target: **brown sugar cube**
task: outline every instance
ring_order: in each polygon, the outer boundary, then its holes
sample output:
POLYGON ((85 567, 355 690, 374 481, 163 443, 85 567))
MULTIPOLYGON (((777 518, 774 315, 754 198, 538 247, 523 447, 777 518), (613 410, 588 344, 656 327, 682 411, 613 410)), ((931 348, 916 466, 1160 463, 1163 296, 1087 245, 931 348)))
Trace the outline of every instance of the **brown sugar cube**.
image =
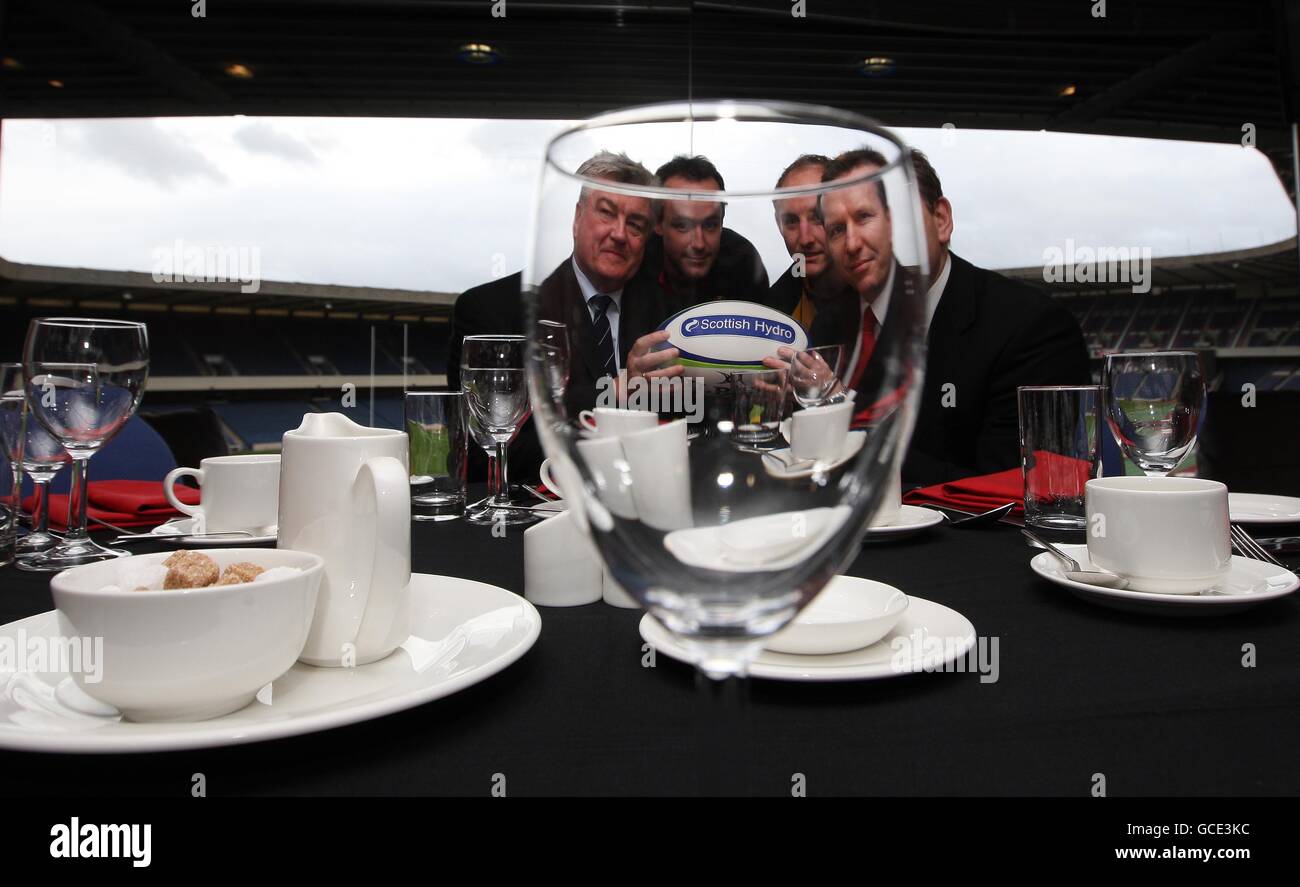
POLYGON ((250 582, 266 570, 262 567, 248 562, 239 562, 227 566, 221 575, 217 585, 230 585, 250 582))
POLYGON ((206 555, 196 552, 183 550, 177 552, 163 562, 168 569, 163 588, 168 589, 197 588, 209 586, 217 582, 220 572, 216 562, 206 555))

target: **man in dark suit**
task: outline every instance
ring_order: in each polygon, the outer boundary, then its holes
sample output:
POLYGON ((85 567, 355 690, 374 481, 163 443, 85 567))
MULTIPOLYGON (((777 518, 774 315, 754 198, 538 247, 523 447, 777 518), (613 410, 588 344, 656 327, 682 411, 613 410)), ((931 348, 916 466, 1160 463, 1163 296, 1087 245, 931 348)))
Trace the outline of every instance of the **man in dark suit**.
MULTIPOLYGON (((630 375, 677 375, 683 370, 678 366, 666 371, 655 368, 676 356, 676 349, 650 353, 664 335, 648 336, 663 319, 663 306, 658 289, 637 275, 653 223, 653 212, 649 198, 617 194, 584 186, 576 203, 573 227, 573 252, 538 286, 536 319, 566 324, 569 354, 569 376, 564 402, 570 417, 596 403, 598 380, 627 370, 630 375)), ((454 305, 448 363, 448 384, 454 388, 460 385, 459 370, 462 341, 466 335, 494 333, 526 333, 521 272, 464 292, 454 305)), ((579 176, 626 184, 655 185, 657 180, 642 165, 624 156, 603 152, 583 163, 577 170, 579 176)), ((531 421, 526 424, 511 448, 511 476, 535 478, 544 455, 531 421)), ((484 477, 481 458, 471 458, 470 477, 484 477)))
MULTIPOLYGON (((926 315, 928 355, 923 389, 903 475, 905 481, 930 484, 1019 466, 1017 386, 1090 384, 1088 354, 1078 324, 1068 310, 1028 286, 974 266, 948 251, 953 227, 952 205, 943 195, 937 174, 921 152, 914 152, 931 275, 925 299, 900 299, 926 315)), ((886 323, 879 304, 898 298, 897 277, 911 278, 893 258, 891 225, 883 186, 840 190, 822 200, 829 253, 860 295, 860 306, 840 304, 819 320, 813 340, 853 343, 855 355, 850 378, 861 405, 873 379, 869 366, 877 332, 883 343, 895 318, 886 323), (864 330, 863 317, 873 329, 864 330)), ((855 151, 839 156, 824 170, 823 181, 832 181, 884 166, 884 158, 871 151, 855 151)))
MULTIPOLYGON (((655 235, 648 242, 642 274, 653 280, 661 290, 666 316, 703 302, 725 299, 764 302, 768 291, 767 274, 756 248, 742 235, 723 226, 725 203, 698 199, 658 201, 655 235)), ((655 173, 663 187, 698 192, 726 190, 724 181, 715 166, 705 157, 679 155, 660 167, 655 173)))

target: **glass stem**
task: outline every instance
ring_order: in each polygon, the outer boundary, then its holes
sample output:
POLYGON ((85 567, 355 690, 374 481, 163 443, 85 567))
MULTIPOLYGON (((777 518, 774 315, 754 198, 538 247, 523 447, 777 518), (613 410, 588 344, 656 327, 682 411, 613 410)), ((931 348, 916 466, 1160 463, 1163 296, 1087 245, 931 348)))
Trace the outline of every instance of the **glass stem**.
POLYGON ((87 519, 88 457, 79 457, 73 456, 72 478, 70 490, 68 532, 65 537, 65 542, 88 541, 87 519))
POLYGON ((33 478, 34 492, 36 500, 33 512, 34 517, 32 530, 33 534, 48 535, 49 499, 49 479, 39 480, 33 478))
POLYGON ((508 442, 497 442, 496 449, 496 460, 498 471, 498 489, 497 494, 498 504, 508 504, 509 500, 508 467, 508 459, 507 454, 508 442))
POLYGON ((491 450, 487 450, 487 460, 488 464, 487 469, 488 501, 494 501, 499 491, 497 461, 496 457, 491 450))

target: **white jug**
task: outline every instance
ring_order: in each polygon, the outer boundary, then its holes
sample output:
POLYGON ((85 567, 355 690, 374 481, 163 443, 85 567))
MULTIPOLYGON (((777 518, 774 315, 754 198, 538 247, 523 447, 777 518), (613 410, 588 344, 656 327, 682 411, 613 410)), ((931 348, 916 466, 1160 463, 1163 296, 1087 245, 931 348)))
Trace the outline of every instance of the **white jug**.
POLYGON ((353 666, 383 659, 406 640, 410 631, 410 509, 407 435, 399 431, 359 426, 340 413, 307 413, 298 429, 284 433, 280 471, 278 548, 315 553, 324 559, 325 567, 314 617, 300 661, 317 666, 353 666))

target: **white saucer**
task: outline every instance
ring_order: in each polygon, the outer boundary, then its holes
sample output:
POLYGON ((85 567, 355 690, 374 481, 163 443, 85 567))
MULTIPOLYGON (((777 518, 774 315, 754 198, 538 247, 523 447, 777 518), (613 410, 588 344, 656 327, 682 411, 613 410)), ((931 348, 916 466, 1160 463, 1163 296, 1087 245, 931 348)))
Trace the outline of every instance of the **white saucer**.
POLYGON ((867 537, 898 537, 918 533, 943 522, 945 518, 943 514, 933 509, 905 504, 901 506, 899 514, 891 524, 877 527, 870 527, 867 531, 867 537))
MULTIPOLYGON (((922 598, 910 597, 908 609, 890 633, 873 645, 845 653, 825 655, 794 655, 763 650, 749 668, 750 677, 781 680, 818 682, 888 678, 920 671, 943 670, 943 665, 964 656, 976 643, 975 628, 968 619, 952 609, 922 598)), ((648 612, 639 623, 640 637, 661 653, 679 661, 691 662, 690 653, 648 612)))
POLYGON ((1229 492, 1230 518, 1232 522, 1249 523, 1291 523, 1300 522, 1300 498, 1260 494, 1229 492))
MULTIPOLYGON (((202 722, 124 723, 114 714, 89 714, 78 710, 72 680, 63 673, 0 673, 0 748, 45 752, 90 753, 150 752, 241 744, 315 732, 383 716, 453 694, 483 680, 512 664, 532 646, 540 633, 540 617, 532 604, 502 588, 458 578, 412 573, 412 636, 393 654, 378 662, 354 668, 317 668, 299 663, 260 692, 256 701, 234 713, 202 722)), ((0 637, 29 640, 58 635, 57 611, 51 611, 0 627, 0 637)))
MULTIPOLYGON (((1300 578, 1287 570, 1261 561, 1234 556, 1227 580, 1217 589, 1189 594, 1170 594, 1109 588, 1077 582, 1066 578, 1060 561, 1048 552, 1041 552, 1030 561, 1031 569, 1041 577, 1068 589, 1080 597, 1102 605, 1131 611, 1181 615, 1223 614, 1237 611, 1290 594, 1300 587, 1300 578)), ((1092 568, 1086 545, 1057 544, 1064 554, 1075 559, 1084 570, 1092 568)))
MULTIPOLYGON (((802 464, 797 468, 792 468, 784 461, 791 459, 791 449, 787 447, 769 451, 763 454, 762 462, 768 475, 780 479, 800 479, 812 477, 815 473, 824 473, 838 468, 853 458, 866 445, 866 431, 850 431, 845 437, 839 456, 832 460, 810 464, 802 464)), ((787 426, 783 423, 783 430, 787 426)))
POLYGON ((183 541, 167 539, 171 536, 183 536, 194 531, 194 518, 185 517, 172 519, 150 530, 151 535, 159 537, 160 541, 172 542, 190 547, 229 547, 248 544, 259 544, 277 541, 278 533, 256 536, 221 535, 211 539, 198 539, 190 538, 183 541))

